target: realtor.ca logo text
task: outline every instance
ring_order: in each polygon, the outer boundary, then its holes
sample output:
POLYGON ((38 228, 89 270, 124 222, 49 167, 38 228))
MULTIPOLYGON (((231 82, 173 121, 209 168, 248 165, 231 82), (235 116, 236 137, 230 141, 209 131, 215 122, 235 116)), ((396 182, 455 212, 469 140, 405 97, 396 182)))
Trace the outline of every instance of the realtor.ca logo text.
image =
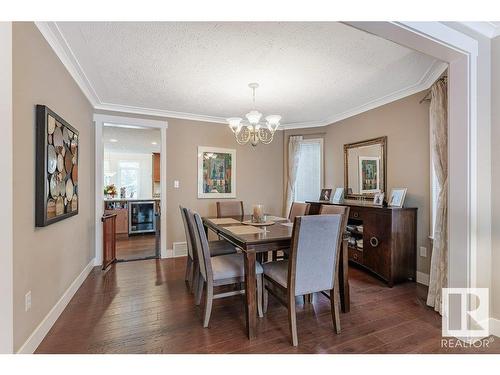
POLYGON ((446 348, 487 348, 495 340, 489 337, 489 292, 487 288, 442 288, 442 334, 441 347, 446 348))

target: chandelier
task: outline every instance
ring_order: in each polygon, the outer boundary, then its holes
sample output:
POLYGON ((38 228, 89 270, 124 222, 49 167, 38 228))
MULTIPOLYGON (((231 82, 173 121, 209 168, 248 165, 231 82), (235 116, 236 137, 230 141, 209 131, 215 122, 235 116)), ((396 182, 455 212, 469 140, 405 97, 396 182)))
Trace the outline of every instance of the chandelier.
POLYGON ((245 115, 246 121, 239 117, 232 117, 227 119, 230 128, 234 134, 237 142, 242 145, 249 143, 254 147, 260 142, 264 144, 268 144, 272 142, 274 134, 280 125, 281 115, 269 115, 265 117, 265 122, 261 121, 263 114, 256 110, 255 103, 255 92, 259 85, 258 83, 250 83, 248 86, 252 89, 253 97, 253 109, 245 115))

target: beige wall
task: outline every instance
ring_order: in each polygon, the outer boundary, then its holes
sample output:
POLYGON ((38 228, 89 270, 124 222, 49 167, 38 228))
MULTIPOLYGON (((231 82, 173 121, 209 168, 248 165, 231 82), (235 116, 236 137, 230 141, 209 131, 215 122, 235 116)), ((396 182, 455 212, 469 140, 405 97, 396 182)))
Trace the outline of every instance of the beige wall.
POLYGON ((324 127, 318 128, 291 130, 285 132, 285 145, 290 135, 301 134, 306 134, 313 138, 317 134, 324 137, 325 167, 325 188, 344 187, 344 168, 343 145, 387 135, 387 191, 397 187, 408 187, 405 203, 406 207, 418 207, 418 227, 417 250, 421 246, 427 247, 427 257, 417 256, 417 271, 429 274, 431 246, 428 238, 430 234, 430 160, 429 137, 429 106, 427 102, 419 104, 420 99, 426 94, 422 92, 324 127))
POLYGON ((215 199, 197 199, 197 146, 210 146, 236 149, 236 180, 237 200, 243 200, 245 212, 250 212, 252 205, 256 203, 262 203, 265 207, 266 212, 277 215, 281 214, 282 208, 283 194, 282 190, 283 182, 282 176, 283 164, 283 132, 277 132, 274 141, 268 145, 259 145, 255 148, 249 145, 239 146, 228 127, 220 124, 206 123, 175 119, 168 119, 167 143, 167 213, 168 248, 172 248, 172 242, 185 241, 184 232, 179 210, 180 204, 198 211, 202 215, 216 215, 215 199), (173 189, 173 180, 180 180, 180 189, 173 189))
POLYGON ((13 33, 13 141, 15 146, 13 152, 14 161, 13 165, 14 207, 13 221, 14 229, 14 350, 18 350, 71 284, 93 257, 94 205, 93 191, 94 167, 92 108, 74 81, 33 23, 14 23, 13 33), (45 104, 80 131, 79 184, 79 214, 75 216, 44 228, 35 228, 34 216, 35 192, 35 104, 45 104), (32 293, 32 308, 27 313, 24 309, 24 295, 30 289, 32 293))
POLYGON ((281 187, 283 186, 283 132, 277 132, 272 143, 268 145, 259 144, 255 149, 249 145, 238 145, 227 125, 214 123, 139 115, 99 110, 95 113, 143 119, 164 120, 168 122, 167 141, 167 248, 172 250, 173 242, 185 242, 185 236, 182 222, 180 217, 179 204, 198 211, 202 215, 216 215, 216 199, 197 199, 197 146, 207 146, 236 149, 237 173, 236 177, 237 195, 235 199, 243 201, 245 212, 250 212, 253 204, 258 203, 264 204, 266 212, 277 215, 282 213, 283 192, 281 187), (179 189, 173 188, 175 179, 181 184, 179 189))
MULTIPOLYGON (((492 118, 491 136, 492 164, 492 186, 500 186, 500 37, 493 39, 491 44, 492 50, 492 94, 491 98, 492 118)), ((492 316, 497 319, 500 319, 500 273, 497 268, 500 264, 500 197, 498 193, 498 189, 494 189, 492 196, 492 262, 491 260, 492 289, 491 293, 492 299, 492 316)))

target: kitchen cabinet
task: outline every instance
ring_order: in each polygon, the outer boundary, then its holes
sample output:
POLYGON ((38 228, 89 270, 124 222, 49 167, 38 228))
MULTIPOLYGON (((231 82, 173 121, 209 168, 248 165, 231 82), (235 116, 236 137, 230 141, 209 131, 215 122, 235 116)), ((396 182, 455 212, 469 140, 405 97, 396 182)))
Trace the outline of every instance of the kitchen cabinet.
POLYGON ((153 176, 153 182, 160 182, 160 164, 161 166, 160 159, 160 153, 153 153, 152 158, 153 169, 152 167, 153 172, 152 174, 153 176))

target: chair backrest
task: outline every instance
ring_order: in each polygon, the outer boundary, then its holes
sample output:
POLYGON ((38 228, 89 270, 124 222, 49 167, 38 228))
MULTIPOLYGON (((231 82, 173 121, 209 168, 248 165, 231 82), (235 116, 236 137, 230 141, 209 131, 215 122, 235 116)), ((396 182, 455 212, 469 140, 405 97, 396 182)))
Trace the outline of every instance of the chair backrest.
POLYGON ((337 214, 342 215, 342 232, 345 232, 347 227, 349 217, 350 207, 346 206, 336 205, 321 205, 319 213, 320 215, 337 214))
POLYGON ((308 216, 300 216, 295 218, 292 237, 292 241, 289 258, 288 283, 291 292, 296 296, 332 289, 336 281, 336 277, 338 270, 341 230, 342 219, 341 215, 312 215, 308 216))
POLYGON ((212 271, 210 254, 207 236, 203 225, 202 220, 199 214, 191 210, 187 210, 188 223, 193 232, 194 236, 193 237, 195 241, 194 249, 196 252, 200 270, 200 272, 205 280, 207 281, 212 279, 213 275, 212 271))
POLYGON ((216 202, 217 212, 217 216, 218 218, 231 216, 244 216, 243 202, 241 201, 218 201, 216 202))
POLYGON ((293 202, 291 207, 290 210, 288 218, 290 221, 294 221, 295 217, 300 216, 304 216, 308 214, 309 212, 310 204, 308 203, 293 202))
POLYGON ((194 255, 193 246, 193 234, 188 224, 187 209, 179 205, 180 210, 183 223, 185 232, 187 247, 188 253, 188 255, 192 260, 194 255))

